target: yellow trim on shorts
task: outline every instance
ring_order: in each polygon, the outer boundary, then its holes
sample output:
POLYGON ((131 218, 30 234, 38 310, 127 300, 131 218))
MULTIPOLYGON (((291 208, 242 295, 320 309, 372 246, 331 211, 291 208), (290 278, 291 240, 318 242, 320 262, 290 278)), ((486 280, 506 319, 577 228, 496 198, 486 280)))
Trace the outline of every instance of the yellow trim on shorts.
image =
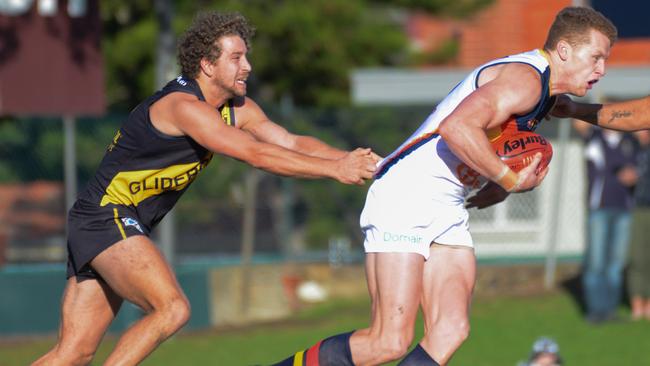
POLYGON ((119 219, 118 214, 117 208, 114 208, 114 220, 119 229, 120 233, 121 233, 122 239, 126 239, 127 237, 125 233, 124 229, 119 219))
POLYGON ((294 359, 293 366, 302 366, 303 364, 303 360, 304 350, 299 352, 298 352, 294 355, 294 359))

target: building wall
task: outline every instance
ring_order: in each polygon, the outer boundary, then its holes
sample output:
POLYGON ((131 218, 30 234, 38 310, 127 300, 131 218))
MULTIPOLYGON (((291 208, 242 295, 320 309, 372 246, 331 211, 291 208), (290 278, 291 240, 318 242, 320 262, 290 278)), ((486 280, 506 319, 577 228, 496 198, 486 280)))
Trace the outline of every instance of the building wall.
MULTIPOLYGON (((458 37, 460 41, 460 49, 457 59, 452 62, 453 66, 466 67, 474 67, 490 60, 511 54, 542 47, 546 38, 547 32, 557 13, 563 8, 572 4, 572 0, 496 0, 493 5, 476 14, 472 18, 461 21, 439 18, 417 14, 412 17, 406 29, 416 50, 433 50, 448 38, 458 37), (435 37, 430 34, 436 32, 435 37)), ((650 65, 650 39, 621 39, 614 46, 609 61, 609 65, 650 65)))

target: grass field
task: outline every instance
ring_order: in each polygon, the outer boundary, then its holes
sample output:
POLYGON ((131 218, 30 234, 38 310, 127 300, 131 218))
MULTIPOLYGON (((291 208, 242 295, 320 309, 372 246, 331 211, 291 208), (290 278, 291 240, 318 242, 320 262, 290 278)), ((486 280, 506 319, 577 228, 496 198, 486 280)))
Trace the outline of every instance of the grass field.
MULTIPOLYGON (((585 322, 578 308, 570 296, 565 293, 555 293, 532 297, 505 297, 475 300, 472 312, 472 329, 470 337, 452 360, 451 365, 494 366, 513 366, 526 357, 534 340, 541 335, 551 336, 558 341, 566 365, 610 366, 615 365, 650 365, 650 322, 623 322, 594 326, 585 322)), ((195 333, 184 333, 176 336, 157 349, 143 365, 157 366, 162 365, 265 365, 284 358, 294 351, 308 347, 323 337, 367 325, 368 302, 364 299, 331 302, 312 307, 286 321, 236 329, 225 329, 195 333)), ((30 341, 0 341, 0 366, 26 365, 51 346, 53 339, 41 339, 30 341)), ((94 364, 101 364, 116 340, 109 336, 100 349, 94 364)), ((415 338, 421 336, 421 321, 415 338)))

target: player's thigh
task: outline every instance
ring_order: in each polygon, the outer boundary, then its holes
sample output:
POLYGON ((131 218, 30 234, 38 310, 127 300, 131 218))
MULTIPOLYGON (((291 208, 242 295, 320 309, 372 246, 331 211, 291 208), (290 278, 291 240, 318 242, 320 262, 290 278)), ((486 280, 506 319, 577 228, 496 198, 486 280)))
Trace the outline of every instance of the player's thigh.
POLYGON ((147 311, 165 304, 171 299, 175 299, 180 297, 185 298, 172 270, 160 251, 148 237, 141 235, 136 235, 123 240, 111 246, 92 260, 91 265, 118 295, 138 305, 147 311))
POLYGON ((425 318, 429 321, 433 321, 446 313, 458 312, 461 316, 468 313, 475 281, 476 269, 476 262, 473 248, 462 246, 439 245, 434 243, 431 247, 430 257, 424 266, 422 297, 422 306, 425 318))
POLYGON ((367 272, 369 287, 373 301, 373 327, 380 326, 387 330, 406 327, 412 327, 418 310, 424 263, 424 256, 414 253, 367 253, 367 272))
POLYGON ((70 277, 67 282, 63 297, 60 332, 63 343, 76 338, 74 343, 78 346, 79 341, 87 343, 96 347, 108 327, 117 314, 122 303, 122 299, 113 292, 102 280, 94 279, 79 280, 75 277, 70 277))

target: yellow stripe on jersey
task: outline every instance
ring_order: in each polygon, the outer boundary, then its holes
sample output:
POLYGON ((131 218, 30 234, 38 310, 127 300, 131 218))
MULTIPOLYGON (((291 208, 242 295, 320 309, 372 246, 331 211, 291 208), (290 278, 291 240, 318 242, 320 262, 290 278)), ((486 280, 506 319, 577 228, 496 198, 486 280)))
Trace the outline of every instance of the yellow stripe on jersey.
POLYGON ((233 99, 229 99, 219 110, 222 118, 227 125, 232 126, 235 124, 234 117, 233 99))
POLYGON ((123 227, 119 219, 117 208, 114 208, 114 220, 116 224, 117 225, 122 237, 122 239, 126 239, 127 238, 123 227))
POLYGON ((129 171, 124 171, 117 174, 108 185, 99 206, 104 206, 110 203, 129 206, 131 205, 136 206, 141 202, 148 198, 170 190, 180 191, 193 181, 202 169, 207 166, 212 156, 211 152, 204 161, 170 166, 164 168, 151 170, 129 171))
POLYGON ((303 366, 303 360, 304 350, 299 352, 298 352, 294 355, 294 359, 293 366, 303 366))

